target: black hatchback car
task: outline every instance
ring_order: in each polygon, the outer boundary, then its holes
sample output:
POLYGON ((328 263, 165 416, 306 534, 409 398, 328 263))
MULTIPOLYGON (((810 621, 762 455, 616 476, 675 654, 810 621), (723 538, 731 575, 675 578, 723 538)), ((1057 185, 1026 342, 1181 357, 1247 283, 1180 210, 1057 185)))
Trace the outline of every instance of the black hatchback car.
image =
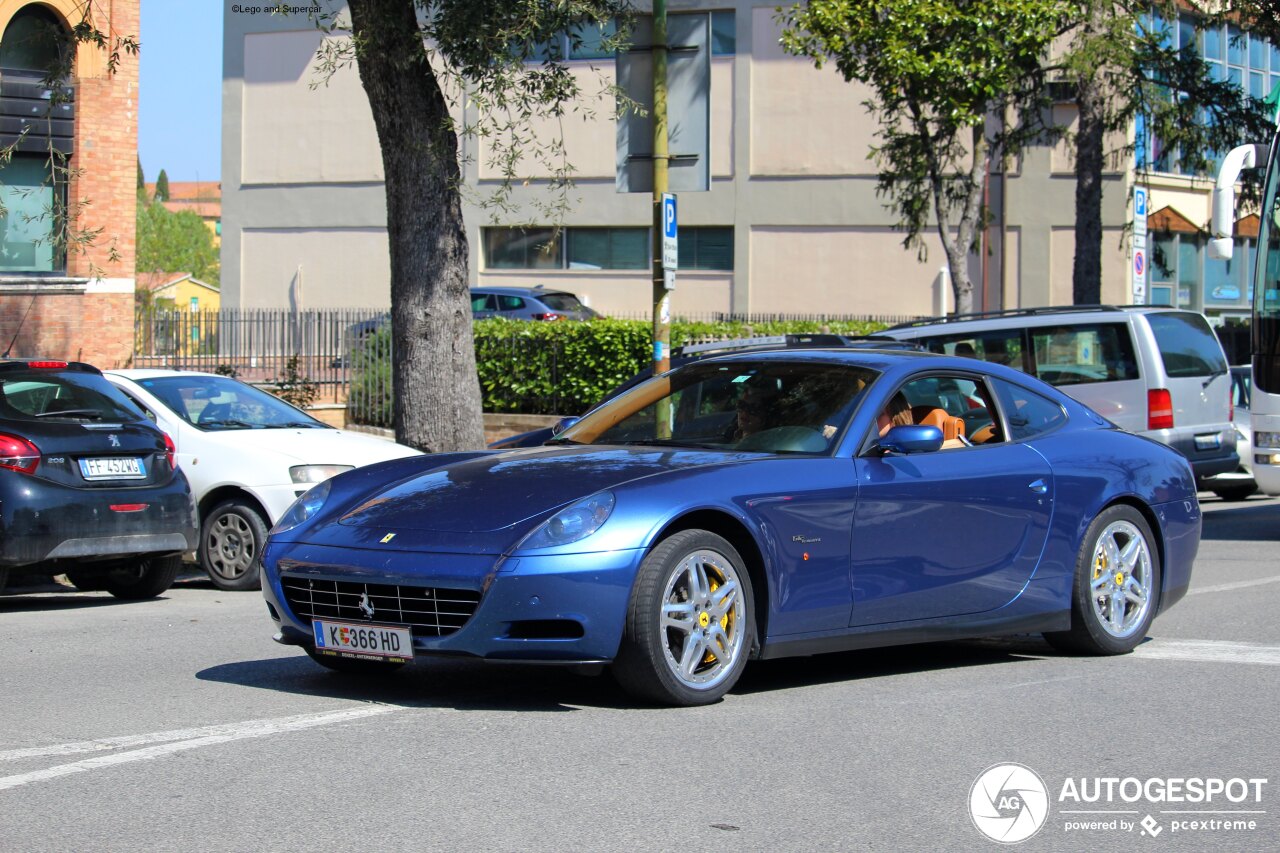
POLYGON ((2 359, 0 371, 0 588, 9 576, 28 575, 50 577, 65 573, 78 588, 105 590, 120 598, 139 599, 157 596, 173 585, 183 554, 196 547, 195 511, 189 484, 174 465, 172 441, 90 365, 66 361, 2 359))

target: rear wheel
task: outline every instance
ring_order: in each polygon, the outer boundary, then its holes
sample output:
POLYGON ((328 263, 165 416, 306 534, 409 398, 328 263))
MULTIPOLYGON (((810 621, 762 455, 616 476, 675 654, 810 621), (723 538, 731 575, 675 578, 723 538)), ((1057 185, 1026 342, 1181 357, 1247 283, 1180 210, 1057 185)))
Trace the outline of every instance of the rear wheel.
POLYGON ((127 567, 113 570, 102 578, 102 588, 118 598, 129 600, 137 600, 153 598, 168 590, 174 582, 181 567, 182 559, 180 554, 149 558, 127 567))
POLYGON ((1256 483, 1250 481, 1228 486, 1219 486, 1212 489, 1213 493, 1221 499, 1225 501, 1229 501, 1233 502, 1245 500, 1257 491, 1256 483))
POLYGON ((0 566, 0 591, 3 591, 7 583, 9 569, 6 567, 0 566))
POLYGON ((1065 650, 1104 655, 1124 654, 1136 647, 1146 635, 1155 615, 1160 586, 1161 568, 1152 532, 1143 516, 1131 506, 1115 505, 1103 511, 1090 525, 1078 556, 1072 603, 1072 627, 1069 631, 1045 633, 1045 638, 1056 647, 1065 650))
POLYGON ((706 530, 681 531, 660 543, 642 562, 632 593, 622 644, 613 668, 616 679, 632 695, 662 704, 692 706, 715 702, 734 686, 745 666, 754 642, 754 616, 752 590, 743 559, 728 541, 706 530))
POLYGON ((332 656, 319 653, 307 646, 306 651, 313 661, 328 669, 342 673, 364 675, 383 675, 392 673, 401 668, 405 664, 368 659, 360 659, 332 656))
POLYGON ((198 554, 200 563, 215 585, 224 590, 239 591, 258 588, 262 551, 267 538, 267 525, 257 509, 240 500, 229 500, 216 505, 203 521, 198 554))

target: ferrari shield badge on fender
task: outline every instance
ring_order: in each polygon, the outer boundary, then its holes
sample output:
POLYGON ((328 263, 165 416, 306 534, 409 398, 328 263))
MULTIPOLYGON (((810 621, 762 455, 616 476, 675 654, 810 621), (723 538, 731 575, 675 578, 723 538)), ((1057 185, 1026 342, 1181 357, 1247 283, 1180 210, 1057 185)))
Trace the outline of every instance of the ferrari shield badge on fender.
POLYGON ((394 533, 389 533, 383 537, 380 541, 381 544, 385 544, 389 542, 396 537, 396 533, 392 532, 394 533))

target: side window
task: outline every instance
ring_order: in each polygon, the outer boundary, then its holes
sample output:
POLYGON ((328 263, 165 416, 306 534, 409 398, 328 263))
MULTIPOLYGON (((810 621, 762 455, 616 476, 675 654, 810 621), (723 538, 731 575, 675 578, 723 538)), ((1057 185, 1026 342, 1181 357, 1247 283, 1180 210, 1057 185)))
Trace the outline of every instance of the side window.
POLYGON ((122 394, 132 403, 153 423, 158 425, 158 416, 138 398, 124 389, 120 389, 122 394))
POLYGON ((495 310, 494 297, 488 294, 478 294, 472 293, 472 312, 490 310, 495 310))
POLYGON ((1004 329, 982 332, 972 332, 931 337, 920 340, 931 352, 942 354, 973 358, 1005 365, 1021 370, 1026 371, 1022 329, 1004 329))
POLYGON ((1112 381, 1135 380, 1139 377, 1133 342, 1128 326, 1122 323, 1108 323, 1044 327, 1030 329, 1035 365, 1033 375, 1051 385, 1060 386, 1112 381))
POLYGON ((997 379, 992 379, 994 386, 1009 429, 1010 440, 1017 441, 1043 434, 1066 422, 1066 413, 1058 403, 1020 386, 997 379))
POLYGON ((943 431, 943 450, 982 444, 997 443, 1002 440, 994 416, 987 389, 984 385, 966 377, 941 374, 918 378, 907 382, 889 404, 891 411, 887 410, 877 421, 882 436, 892 426, 908 424, 937 426, 943 431), (893 402, 900 397, 905 404, 893 402))
POLYGON ((1227 368, 1222 346, 1202 315, 1185 312, 1169 312, 1146 315, 1155 337, 1167 373, 1170 378, 1189 377, 1201 377, 1225 372, 1227 368))
POLYGON ((519 297, 507 295, 500 295, 497 297, 498 303, 498 309, 502 311, 513 311, 522 309, 525 305, 525 300, 519 297))

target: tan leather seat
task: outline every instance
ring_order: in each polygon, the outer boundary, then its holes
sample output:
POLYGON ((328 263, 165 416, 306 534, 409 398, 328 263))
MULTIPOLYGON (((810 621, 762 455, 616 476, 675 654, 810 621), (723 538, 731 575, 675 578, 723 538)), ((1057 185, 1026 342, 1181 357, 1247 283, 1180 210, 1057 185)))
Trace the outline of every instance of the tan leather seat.
POLYGON ((914 424, 921 425, 935 426, 943 431, 943 449, 967 446, 967 442, 963 440, 965 428, 962 418, 950 416, 943 408, 924 406, 916 406, 912 410, 914 424))

